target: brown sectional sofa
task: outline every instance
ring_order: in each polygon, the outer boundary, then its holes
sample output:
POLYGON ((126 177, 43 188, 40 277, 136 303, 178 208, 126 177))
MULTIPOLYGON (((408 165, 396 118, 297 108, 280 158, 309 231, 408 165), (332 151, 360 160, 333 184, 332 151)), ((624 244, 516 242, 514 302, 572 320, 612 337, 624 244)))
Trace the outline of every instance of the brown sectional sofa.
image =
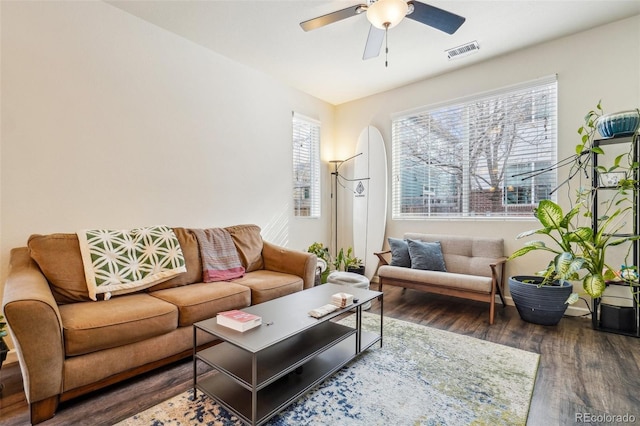
MULTIPOLYGON (((27 246, 11 250, 10 268, 4 290, 3 309, 16 347, 33 425, 52 417, 59 403, 191 355, 193 342, 193 323, 214 316, 220 311, 243 308, 314 286, 316 255, 284 248, 263 241, 256 225, 239 225, 228 228, 246 272, 244 276, 230 281, 203 283, 199 248, 195 235, 187 228, 173 228, 182 248, 187 271, 167 281, 134 293, 113 297, 109 300, 93 301, 88 296, 78 241, 76 234, 32 235, 27 246)), ((206 336, 198 336, 198 342, 211 343, 206 336)))
POLYGON ((493 324, 495 315, 495 297, 499 296, 504 308, 506 304, 504 300, 505 264, 507 259, 504 255, 504 239, 483 237, 469 237, 437 234, 405 233, 402 239, 426 242, 440 242, 446 272, 391 265, 388 259, 391 251, 376 253, 381 261, 381 265, 378 270, 379 284, 379 292, 383 285, 393 285, 428 292, 481 301, 489 303, 489 324, 493 324))

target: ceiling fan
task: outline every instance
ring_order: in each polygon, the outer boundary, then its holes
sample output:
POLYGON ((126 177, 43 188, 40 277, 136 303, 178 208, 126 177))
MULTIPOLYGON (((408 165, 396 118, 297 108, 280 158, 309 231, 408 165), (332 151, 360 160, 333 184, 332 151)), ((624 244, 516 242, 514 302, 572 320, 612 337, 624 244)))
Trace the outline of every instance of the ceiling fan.
POLYGON ((455 14, 433 6, 413 0, 367 0, 367 4, 359 4, 299 23, 304 31, 310 31, 347 18, 364 13, 371 24, 362 60, 378 57, 387 30, 395 26, 402 21, 404 16, 452 35, 465 22, 465 18, 455 14))

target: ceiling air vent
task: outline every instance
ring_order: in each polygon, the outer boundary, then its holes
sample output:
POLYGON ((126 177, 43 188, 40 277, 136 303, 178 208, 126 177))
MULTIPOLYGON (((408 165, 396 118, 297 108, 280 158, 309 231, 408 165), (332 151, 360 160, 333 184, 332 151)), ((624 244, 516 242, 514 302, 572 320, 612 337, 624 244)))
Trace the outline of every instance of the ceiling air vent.
POLYGON ((477 41, 473 41, 451 49, 447 49, 445 52, 447 53, 448 59, 452 59, 470 55, 471 54, 476 53, 479 49, 479 45, 477 41))

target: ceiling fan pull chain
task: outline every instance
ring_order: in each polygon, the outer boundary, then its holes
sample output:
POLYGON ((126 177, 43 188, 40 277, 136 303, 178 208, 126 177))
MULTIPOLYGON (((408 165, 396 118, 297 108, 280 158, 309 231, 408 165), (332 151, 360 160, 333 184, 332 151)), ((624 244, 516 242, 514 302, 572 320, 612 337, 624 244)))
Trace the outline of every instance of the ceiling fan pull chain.
POLYGON ((388 34, 389 24, 385 24, 385 68, 388 67, 388 34))

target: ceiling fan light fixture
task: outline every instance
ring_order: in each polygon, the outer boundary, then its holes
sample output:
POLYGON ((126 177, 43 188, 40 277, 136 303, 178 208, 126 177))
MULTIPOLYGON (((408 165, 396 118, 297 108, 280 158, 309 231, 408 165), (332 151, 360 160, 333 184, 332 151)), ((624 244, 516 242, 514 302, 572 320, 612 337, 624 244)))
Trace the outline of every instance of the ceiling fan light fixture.
POLYGON ((406 0, 377 0, 367 8, 367 20, 375 27, 381 29, 388 29, 397 25, 407 15, 408 7, 406 0))

